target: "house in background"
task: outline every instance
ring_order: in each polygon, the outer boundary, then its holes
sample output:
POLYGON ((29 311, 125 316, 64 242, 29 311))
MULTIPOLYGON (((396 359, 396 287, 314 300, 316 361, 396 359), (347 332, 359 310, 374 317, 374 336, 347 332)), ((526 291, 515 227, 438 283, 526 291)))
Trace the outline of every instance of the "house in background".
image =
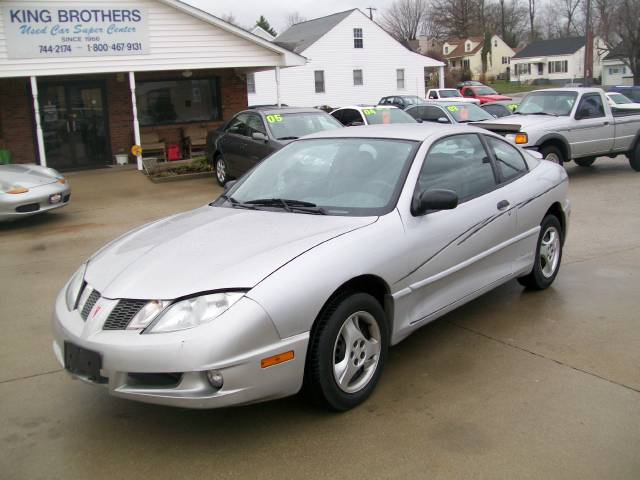
MULTIPOLYGON (((442 44, 442 54, 450 68, 470 71, 474 80, 479 80, 483 73, 482 58, 482 54, 484 46, 484 38, 479 36, 477 37, 470 37, 463 39, 449 39, 442 44)), ((485 77, 502 78, 506 78, 510 68, 510 63, 511 59, 515 54, 514 50, 505 43, 500 36, 494 34, 491 38, 491 50, 487 57, 487 69, 485 73, 485 77)))
POLYGON ((628 64, 628 59, 618 51, 615 49, 605 55, 602 62, 602 86, 633 86, 633 74, 628 64))
POLYGON ((299 106, 318 106, 327 105, 335 107, 350 104, 377 103, 381 97, 397 94, 425 96, 425 67, 439 68, 441 83, 444 79, 443 63, 408 50, 357 8, 296 24, 276 37, 273 41, 278 46, 288 49, 307 58, 307 65, 283 70, 271 70, 259 72, 248 76, 248 97, 250 105, 282 103, 299 106), (280 89, 276 84, 276 75, 280 75, 280 89))
MULTIPOLYGON (((542 79, 553 84, 563 84, 575 81, 584 81, 584 67, 585 41, 584 37, 565 38, 537 41, 528 45, 516 54, 512 59, 513 72, 510 81, 531 82, 542 79)), ((604 46, 597 36, 594 40, 594 49, 593 78, 599 78, 602 72, 602 66, 604 46)))

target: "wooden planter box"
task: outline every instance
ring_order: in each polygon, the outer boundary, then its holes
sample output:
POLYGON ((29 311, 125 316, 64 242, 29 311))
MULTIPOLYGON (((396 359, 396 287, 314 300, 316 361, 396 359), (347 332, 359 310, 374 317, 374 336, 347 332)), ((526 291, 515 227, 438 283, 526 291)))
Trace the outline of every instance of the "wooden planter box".
POLYGON ((156 158, 144 158, 143 163, 144 169, 151 181, 155 183, 159 183, 208 177, 212 177, 215 173, 212 171, 207 171, 180 173, 173 175, 162 175, 162 173, 167 172, 174 169, 191 165, 194 160, 190 159, 167 162, 162 162, 158 163, 156 158))

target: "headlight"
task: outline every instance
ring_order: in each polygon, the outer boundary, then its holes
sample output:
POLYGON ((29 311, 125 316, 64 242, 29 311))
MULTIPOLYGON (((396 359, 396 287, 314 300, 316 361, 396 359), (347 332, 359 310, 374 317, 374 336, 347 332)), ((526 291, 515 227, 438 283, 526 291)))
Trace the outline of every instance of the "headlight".
POLYGON ((217 293, 200 296, 180 301, 167 308, 144 333, 158 333, 178 331, 193 328, 211 321, 219 316, 223 313, 244 296, 244 292, 228 292, 224 293, 217 293))
POLYGON ((72 311, 76 309, 78 299, 83 282, 85 272, 86 268, 86 262, 74 273, 68 285, 65 293, 66 305, 69 311, 72 311))

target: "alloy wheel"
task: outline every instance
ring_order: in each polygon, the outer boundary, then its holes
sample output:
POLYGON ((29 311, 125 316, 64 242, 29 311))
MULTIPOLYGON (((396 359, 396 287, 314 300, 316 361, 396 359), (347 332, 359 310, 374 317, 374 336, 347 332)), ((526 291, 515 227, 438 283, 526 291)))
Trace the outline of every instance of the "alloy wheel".
POLYGON ((549 226, 542 237, 539 252, 541 272, 547 278, 552 277, 558 267, 560 255, 560 234, 554 226, 549 226))

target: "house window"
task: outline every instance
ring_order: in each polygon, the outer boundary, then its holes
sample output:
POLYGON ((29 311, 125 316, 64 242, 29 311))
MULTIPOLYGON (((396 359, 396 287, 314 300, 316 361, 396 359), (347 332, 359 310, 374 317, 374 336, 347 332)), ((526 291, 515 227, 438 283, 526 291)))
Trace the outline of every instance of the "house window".
POLYGON ((325 84, 324 71, 320 70, 314 72, 315 88, 315 92, 318 93, 325 93, 325 84))
POLYGON ((530 65, 531 64, 528 63, 524 64, 516 64, 515 69, 516 67, 516 73, 520 75, 529 74, 530 74, 530 65))
POLYGON ((463 69, 468 70, 470 69, 470 60, 468 59, 464 59, 462 63, 463 63, 463 69))
POLYGON ((497 49, 498 45, 497 39, 494 39, 494 47, 496 47, 497 49))
POLYGON ((456 67, 456 62, 455 60, 451 60, 451 67, 454 68, 456 67))
POLYGON ((567 73, 568 71, 568 61, 564 60, 566 61, 556 61, 548 62, 548 72, 551 73, 567 73))
POLYGON ((138 81, 136 90, 139 122, 141 126, 165 125, 220 120, 222 111, 220 102, 219 79, 215 77, 200 79, 183 79, 159 81, 138 81))
POLYGON ((502 62, 503 66, 505 64, 509 64, 510 62, 510 58, 505 56, 502 57, 502 62))
POLYGON ((353 29, 354 37, 354 48, 357 48, 362 49, 363 47, 363 32, 361 28, 355 28, 353 29))
POLYGON ((467 52, 471 50, 471 46, 470 43, 466 43, 465 46, 465 51, 467 52))
POLYGON ((621 72, 621 69, 617 67, 612 67, 614 68, 609 68, 608 71, 610 75, 620 74, 620 73, 624 74, 624 67, 623 67, 621 72))
POLYGON ((449 53, 449 48, 450 47, 446 46, 444 48, 444 53, 447 54, 449 53))
POLYGON ((363 71, 360 69, 357 69, 353 70, 353 85, 356 86, 362 86, 363 84, 363 71))
POLYGON ((397 88, 398 90, 402 90, 405 89, 405 73, 404 69, 398 69, 396 70, 397 88))
POLYGON ((248 73, 247 76, 247 92, 250 94, 254 94, 256 93, 255 82, 255 74, 253 73, 248 73))

